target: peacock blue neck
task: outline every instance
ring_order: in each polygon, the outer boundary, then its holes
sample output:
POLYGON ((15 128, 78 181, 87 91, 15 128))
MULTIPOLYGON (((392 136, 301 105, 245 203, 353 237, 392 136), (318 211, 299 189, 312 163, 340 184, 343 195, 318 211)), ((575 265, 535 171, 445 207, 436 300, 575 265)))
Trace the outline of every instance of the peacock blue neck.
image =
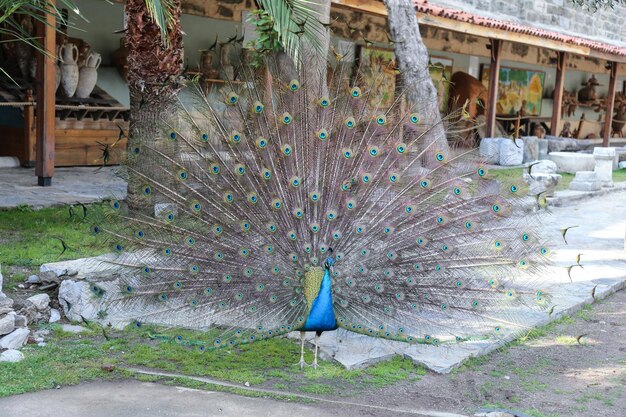
POLYGON ((312 304, 306 321, 304 327, 300 330, 309 331, 327 331, 337 329, 337 324, 333 308, 331 287, 332 285, 329 269, 325 268, 324 274, 319 291, 312 304))

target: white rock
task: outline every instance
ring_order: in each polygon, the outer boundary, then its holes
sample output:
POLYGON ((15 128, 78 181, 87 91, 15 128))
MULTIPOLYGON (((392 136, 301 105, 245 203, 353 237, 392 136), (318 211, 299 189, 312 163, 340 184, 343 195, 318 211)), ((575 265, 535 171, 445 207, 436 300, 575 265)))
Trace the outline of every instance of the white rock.
POLYGON ((509 140, 504 138, 483 138, 480 143, 479 150, 480 155, 483 159, 485 163, 494 164, 500 164, 500 144, 502 140, 509 140))
POLYGON ((626 169, 626 161, 622 161, 618 163, 618 168, 621 169, 626 169))
POLYGON ((500 145, 499 164, 503 166, 507 166, 518 165, 522 164, 523 160, 524 150, 524 141, 521 139, 508 139, 504 138, 506 139, 501 140, 500 145))
POLYGON ((24 357, 23 353, 17 350, 13 349, 10 349, 5 351, 0 354, 0 362, 14 362, 12 363, 18 362, 24 359, 24 357))
POLYGON ((15 313, 11 314, 11 312, 0 319, 0 335, 5 335, 11 333, 15 328, 15 313))
POLYGON ((569 152, 551 152, 549 155, 550 160, 554 161, 557 165, 560 172, 565 172, 574 174, 579 171, 592 171, 594 168, 596 163, 593 155, 589 154, 569 152))
POLYGON ((0 158, 0 168, 15 168, 20 167, 20 162, 18 158, 17 157, 9 156, 3 156, 1 157, 0 158))
POLYGON ((550 160, 540 160, 531 167, 531 174, 556 174, 558 169, 557 164, 550 160))
POLYGON ((40 311, 44 310, 48 307, 50 302, 50 298, 47 294, 43 293, 41 294, 37 294, 33 296, 28 298, 27 301, 29 301, 34 304, 36 308, 40 311))
POLYGON ((90 289, 90 283, 83 281, 63 280, 59 289, 59 302, 63 310, 65 316, 72 321, 82 321, 83 317, 88 320, 92 320, 97 318, 98 310, 98 304, 90 289))
POLYGON ((67 274, 68 270, 67 263, 72 262, 70 261, 64 261, 62 262, 58 262, 46 264, 44 264, 40 266, 40 273, 52 271, 50 272, 54 272, 57 276, 62 276, 67 274))
POLYGON ((0 349, 17 349, 24 345, 28 338, 30 331, 24 328, 20 328, 15 330, 11 333, 1 338, 0 339, 0 349))
POLYGON ((1 270, 2 270, 1 265, 0 263, 0 297, 4 296, 3 291, 2 293, 3 285, 3 278, 1 270))
POLYGON ((50 312, 50 316, 49 323, 53 323, 58 322, 61 318, 60 312, 56 309, 52 308, 50 312))

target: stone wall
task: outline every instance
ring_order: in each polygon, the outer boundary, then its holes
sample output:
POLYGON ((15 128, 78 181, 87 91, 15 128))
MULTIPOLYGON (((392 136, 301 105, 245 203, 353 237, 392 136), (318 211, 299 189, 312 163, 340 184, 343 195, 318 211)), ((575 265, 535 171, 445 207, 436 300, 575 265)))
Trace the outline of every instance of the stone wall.
POLYGON ((618 5, 614 9, 600 10, 595 13, 588 12, 573 4, 571 0, 430 0, 429 4, 448 7, 499 19, 526 23, 533 26, 598 40, 621 46, 626 46, 626 6, 618 5))

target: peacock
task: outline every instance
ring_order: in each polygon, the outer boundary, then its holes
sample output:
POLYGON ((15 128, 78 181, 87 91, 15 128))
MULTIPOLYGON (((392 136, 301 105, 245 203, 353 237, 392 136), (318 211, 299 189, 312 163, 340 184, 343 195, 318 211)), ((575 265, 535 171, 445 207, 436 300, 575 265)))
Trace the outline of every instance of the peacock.
MULTIPOLYGON (((302 54, 296 68, 270 58, 262 69, 244 65, 237 72, 239 79, 209 90, 200 83, 189 85, 193 93, 179 94, 175 115, 165 115, 152 142, 129 145, 127 170, 130 185, 141 199, 138 206, 114 199, 91 228, 115 252, 105 263, 119 269, 119 288, 109 292, 94 284, 103 311, 125 316, 136 327, 146 324, 207 331, 212 340, 186 345, 203 350, 250 343, 296 331, 301 331, 300 367, 304 366, 305 331, 316 332, 313 366, 317 367, 319 334, 340 328, 378 338, 437 346, 495 337, 525 329, 520 310, 545 309, 550 297, 540 288, 551 251, 541 236, 540 216, 527 210, 529 198, 524 183, 497 181, 473 150, 453 147, 437 133, 437 127, 455 128, 446 121, 422 121, 420 105, 406 100, 407 85, 382 92, 383 78, 395 73, 393 68, 356 68, 338 59, 324 75, 310 70, 312 55, 302 54)), ((177 341, 185 346, 185 337, 177 336, 177 341)))

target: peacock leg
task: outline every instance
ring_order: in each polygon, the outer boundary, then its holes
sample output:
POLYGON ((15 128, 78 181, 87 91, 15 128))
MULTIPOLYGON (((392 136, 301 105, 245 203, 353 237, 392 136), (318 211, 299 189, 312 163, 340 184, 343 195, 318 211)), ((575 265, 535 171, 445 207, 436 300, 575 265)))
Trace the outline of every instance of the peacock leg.
POLYGON ((301 355, 299 363, 299 364, 302 370, 306 364, 307 365, 305 361, 304 360, 304 346, 306 333, 305 331, 301 331, 301 355))
POLYGON ((316 332, 315 341, 314 361, 313 361, 312 365, 315 370, 318 366, 318 361, 317 363, 318 354, 318 350, 319 340, 321 333, 322 332, 316 332))

